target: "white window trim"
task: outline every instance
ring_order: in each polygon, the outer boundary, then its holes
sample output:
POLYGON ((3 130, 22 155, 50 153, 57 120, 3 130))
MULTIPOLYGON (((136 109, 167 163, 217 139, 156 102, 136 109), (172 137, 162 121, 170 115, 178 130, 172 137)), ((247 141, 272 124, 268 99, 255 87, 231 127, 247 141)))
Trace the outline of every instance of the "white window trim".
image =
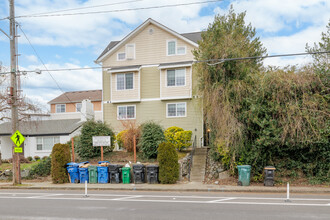
MULTIPOLYGON (((116 91, 125 91, 134 90, 135 85, 134 81, 136 80, 134 80, 135 74, 134 72, 129 72, 125 73, 120 73, 116 74, 115 78, 116 80, 115 84, 116 88, 116 91), (132 89, 127 89, 125 88, 121 90, 118 90, 118 88, 117 84, 118 80, 117 78, 118 74, 130 74, 132 73, 133 75, 133 85, 132 89)), ((126 88, 126 77, 124 77, 124 85, 126 88)))
POLYGON ((185 46, 177 46, 176 56, 177 55, 186 55, 187 51, 187 47, 185 46), (181 47, 185 48, 185 53, 181 54, 178 53, 178 48, 181 47))
POLYGON ((166 55, 169 56, 176 56, 177 54, 177 40, 175 39, 168 39, 170 40, 166 40, 166 55), (168 43, 172 41, 176 42, 175 43, 175 54, 174 54, 169 55, 168 52, 168 43))
POLYGON ((136 54, 135 43, 131 43, 133 44, 126 44, 125 47, 125 60, 132 60, 136 59, 136 54), (133 45, 134 49, 133 58, 132 59, 128 59, 127 56, 128 52, 127 54, 127 47, 131 45, 133 45))
POLYGON ((66 104, 56 104, 55 107, 55 113, 65 113, 66 111, 66 104), (57 112, 57 106, 59 106, 60 105, 64 105, 64 112, 57 112))
MULTIPOLYGON (((167 88, 171 88, 184 87, 186 86, 186 82, 187 78, 186 73, 186 68, 176 68, 174 69, 175 71, 180 69, 184 69, 184 74, 185 78, 184 85, 178 85, 168 86, 167 75, 167 71, 170 70, 174 70, 172 69, 166 69, 165 72, 165 87, 167 88)), ((176 85, 176 80, 175 83, 176 85)))
POLYGON ((166 106, 166 118, 180 118, 187 117, 187 103, 185 102, 179 102, 175 103, 167 103, 166 106), (177 104, 184 104, 185 106, 185 115, 183 116, 172 116, 168 116, 168 105, 170 104, 176 104, 176 115, 177 115, 177 104))
MULTIPOLYGON (((135 120, 136 118, 136 105, 120 105, 120 106, 118 104, 117 109, 117 120, 135 120), (127 118, 120 119, 119 116, 119 107, 125 107, 126 107, 126 115, 127 113, 127 107, 130 107, 133 106, 134 108, 134 118, 127 118)), ((127 117, 127 115, 125 116, 127 117)))
POLYGON ((82 103, 76 103, 75 106, 76 113, 77 112, 81 112, 82 107, 82 103), (80 111, 78 111, 78 107, 76 106, 79 104, 81 105, 80 111))
POLYGON ((37 138, 42 138, 42 147, 44 146, 44 139, 43 138, 48 137, 52 137, 53 138, 53 144, 57 144, 55 143, 54 142, 55 142, 54 139, 58 137, 60 142, 60 136, 42 136, 40 137, 36 137, 35 141, 36 139, 36 147, 35 145, 36 149, 36 152, 46 152, 44 153, 48 152, 52 152, 52 150, 38 150, 37 147, 38 143, 37 138))
POLYGON ((117 55, 117 61, 125 61, 126 59, 126 51, 124 52, 118 52, 117 55), (125 58, 123 59, 119 59, 119 54, 125 54, 125 58))

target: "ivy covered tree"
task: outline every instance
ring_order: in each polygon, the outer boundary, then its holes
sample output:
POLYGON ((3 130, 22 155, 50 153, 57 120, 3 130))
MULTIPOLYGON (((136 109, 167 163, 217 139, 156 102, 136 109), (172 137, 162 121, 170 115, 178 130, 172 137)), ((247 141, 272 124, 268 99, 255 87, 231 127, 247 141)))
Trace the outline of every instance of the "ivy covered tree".
POLYGON ((114 143, 115 137, 114 133, 110 127, 106 124, 102 122, 96 122, 91 120, 86 122, 85 122, 82 127, 79 143, 77 147, 76 151, 81 158, 86 159, 95 157, 101 155, 101 151, 100 147, 93 147, 93 143, 92 138, 94 136, 110 136, 111 138, 111 146, 105 146, 103 147, 104 151, 104 153, 112 151, 114 147, 114 143))
MULTIPOLYGON (((198 89, 203 97, 205 120, 211 131, 211 149, 215 152, 221 151, 226 152, 233 151, 237 148, 244 147, 244 124, 240 119, 239 115, 243 107, 248 104, 247 100, 243 102, 244 98, 249 96, 252 91, 250 88, 261 69, 262 63, 262 59, 251 59, 232 61, 220 61, 223 59, 245 57, 265 56, 266 51, 251 24, 245 24, 245 12, 236 14, 231 6, 228 15, 220 15, 216 16, 213 23, 209 25, 206 31, 202 33, 202 39, 199 43, 199 47, 194 52, 195 60, 218 60, 210 63, 201 62, 194 65, 199 74, 198 89)), ((231 162, 231 168, 233 169, 234 162, 231 162)))

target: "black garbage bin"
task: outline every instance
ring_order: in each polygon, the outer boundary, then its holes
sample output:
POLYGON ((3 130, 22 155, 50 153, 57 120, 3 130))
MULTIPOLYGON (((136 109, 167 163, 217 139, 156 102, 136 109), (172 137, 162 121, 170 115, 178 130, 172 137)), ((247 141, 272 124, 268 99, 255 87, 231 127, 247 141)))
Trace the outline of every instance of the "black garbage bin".
POLYGON ((121 181, 121 171, 122 165, 115 164, 111 164, 107 167, 109 167, 109 175, 110 183, 120 183, 121 181))
POLYGON ((268 166, 264 168, 265 179, 264 180, 264 186, 274 186, 275 168, 276 170, 276 168, 272 166, 268 166))
POLYGON ((146 167, 147 171, 147 179, 148 183, 153 184, 159 183, 158 182, 158 178, 159 166, 157 165, 149 165, 146 167))
POLYGON ((142 164, 134 164, 133 166, 134 182, 135 183, 144 183, 145 181, 145 166, 142 164))

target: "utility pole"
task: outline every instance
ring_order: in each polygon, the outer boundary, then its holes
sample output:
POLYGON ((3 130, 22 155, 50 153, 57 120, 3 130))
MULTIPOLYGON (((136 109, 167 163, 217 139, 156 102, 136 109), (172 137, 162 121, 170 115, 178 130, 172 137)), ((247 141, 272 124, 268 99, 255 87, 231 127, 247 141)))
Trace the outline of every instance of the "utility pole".
MULTIPOLYGON (((15 134, 16 130, 18 130, 18 108, 17 110, 18 105, 17 100, 17 82, 16 75, 17 71, 16 54, 16 28, 15 15, 14 0, 9 0, 10 16, 9 18, 10 22, 10 40, 11 72, 10 82, 11 80, 11 86, 8 92, 10 96, 11 112, 12 134, 15 134)), ((13 142, 12 147, 13 170, 13 185, 20 184, 21 184, 20 162, 20 158, 19 153, 14 152, 15 145, 13 142)))

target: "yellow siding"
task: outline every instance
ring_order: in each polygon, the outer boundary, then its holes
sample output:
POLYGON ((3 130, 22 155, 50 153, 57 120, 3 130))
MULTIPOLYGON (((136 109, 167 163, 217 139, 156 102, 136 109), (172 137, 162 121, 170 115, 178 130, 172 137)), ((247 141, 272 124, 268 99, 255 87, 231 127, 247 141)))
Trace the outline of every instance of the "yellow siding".
POLYGON ((192 68, 189 67, 185 68, 186 72, 186 81, 185 86, 172 86, 168 87, 167 84, 167 69, 161 70, 161 93, 161 98, 176 97, 191 97, 191 69, 192 68))
POLYGON ((117 61, 117 53, 121 52, 125 52, 126 45, 123 45, 119 48, 109 57, 103 61, 103 66, 120 66, 139 65, 143 65, 165 63, 185 61, 193 60, 193 56, 191 52, 195 48, 190 44, 176 37, 168 32, 163 30, 152 24, 150 24, 147 26, 138 33, 129 41, 125 44, 135 44, 135 59, 122 61, 117 61), (172 39, 177 39, 177 46, 186 46, 186 55, 167 56, 166 51, 167 41, 172 39), (149 34, 149 30, 151 27, 153 30, 153 34, 149 34))
POLYGON ((117 92, 117 88, 116 83, 117 85, 116 77, 116 73, 112 73, 111 76, 111 100, 112 102, 126 100, 136 100, 140 99, 140 94, 139 96, 140 90, 139 86, 140 80, 139 72, 134 72, 133 81, 133 89, 127 90, 118 90, 117 92))
POLYGON ((141 69, 140 74, 141 72, 141 99, 152 98, 159 98, 160 96, 160 84, 159 69, 156 67, 148 67, 150 68, 145 68, 141 69))
POLYGON ((106 72, 105 70, 103 73, 103 86, 102 84, 103 92, 103 101, 110 101, 110 88, 111 90, 110 83, 110 76, 111 74, 106 72))
MULTIPOLYGON (((144 122, 152 120, 162 125, 165 129, 172 126, 176 126, 181 127, 186 130, 191 130, 193 133, 193 138, 196 134, 198 141, 203 135, 203 128, 202 113, 200 99, 193 99, 189 100, 153 101, 147 101, 133 104, 136 105, 136 120, 132 120, 132 122, 135 122, 137 126, 144 122), (187 112, 186 117, 170 118, 166 118, 166 103, 176 103, 178 102, 187 102, 187 112)), ((119 103, 117 104, 104 104, 104 119, 106 123, 110 124, 116 133, 121 131, 125 129, 123 125, 123 121, 117 120, 117 106, 128 105, 132 105, 132 103, 119 103)))

